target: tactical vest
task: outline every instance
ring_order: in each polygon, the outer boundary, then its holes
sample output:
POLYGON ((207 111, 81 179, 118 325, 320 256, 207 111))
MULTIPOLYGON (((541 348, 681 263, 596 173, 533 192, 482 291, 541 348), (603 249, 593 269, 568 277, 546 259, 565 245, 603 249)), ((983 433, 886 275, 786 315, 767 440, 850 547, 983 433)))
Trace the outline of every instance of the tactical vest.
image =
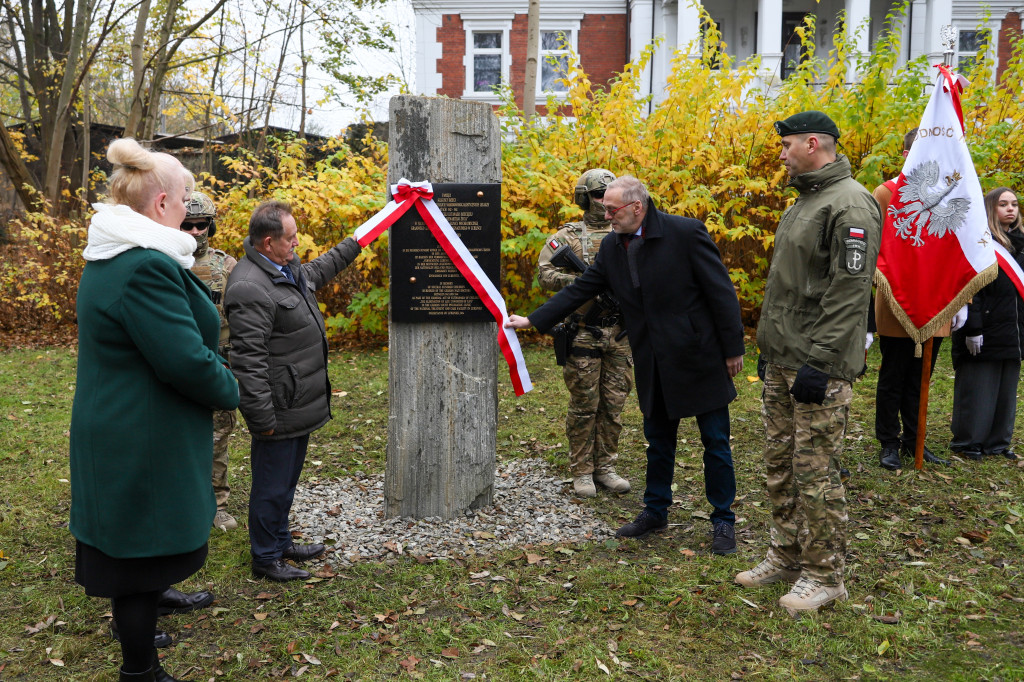
POLYGON ((222 352, 228 347, 229 331, 227 322, 223 309, 223 296, 228 276, 228 272, 226 266, 228 255, 219 249, 208 248, 207 253, 196 259, 191 271, 198 277, 211 289, 213 301, 217 308, 221 324, 219 346, 222 352))

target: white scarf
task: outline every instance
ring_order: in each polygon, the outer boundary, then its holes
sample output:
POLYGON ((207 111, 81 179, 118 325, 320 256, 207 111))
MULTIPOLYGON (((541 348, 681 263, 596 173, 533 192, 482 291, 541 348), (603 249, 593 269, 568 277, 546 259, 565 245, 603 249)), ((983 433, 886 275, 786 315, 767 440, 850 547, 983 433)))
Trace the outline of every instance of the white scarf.
POLYGON ((190 269, 194 263, 193 253, 197 246, 195 238, 188 233, 162 225, 124 205, 97 204, 92 204, 97 213, 92 217, 88 231, 88 242, 83 252, 83 258, 88 261, 108 260, 132 248, 143 248, 156 250, 172 258, 183 268, 190 269))

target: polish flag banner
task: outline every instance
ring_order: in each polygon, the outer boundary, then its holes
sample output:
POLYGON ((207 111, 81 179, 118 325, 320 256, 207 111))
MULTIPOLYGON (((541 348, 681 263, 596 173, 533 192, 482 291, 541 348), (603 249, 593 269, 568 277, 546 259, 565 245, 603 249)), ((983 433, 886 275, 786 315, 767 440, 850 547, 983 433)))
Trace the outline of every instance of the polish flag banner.
POLYGON ((998 269, 994 239, 988 229, 983 195, 966 141, 960 99, 966 80, 939 64, 940 74, 919 126, 917 135, 898 180, 884 220, 875 279, 877 290, 909 336, 920 344, 935 335, 976 292, 996 278, 998 269))

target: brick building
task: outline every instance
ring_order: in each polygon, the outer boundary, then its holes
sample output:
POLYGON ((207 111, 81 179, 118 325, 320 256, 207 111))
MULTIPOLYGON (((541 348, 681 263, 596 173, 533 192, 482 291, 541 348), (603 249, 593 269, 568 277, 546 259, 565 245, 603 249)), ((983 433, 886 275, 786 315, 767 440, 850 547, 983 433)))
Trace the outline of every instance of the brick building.
MULTIPOLYGON (((901 5, 889 0, 719 0, 704 4, 722 34, 728 52, 740 61, 759 54, 762 84, 769 87, 791 74, 802 53, 794 31, 809 13, 817 16, 819 53, 828 53, 832 35, 843 15, 858 51, 868 52, 886 30, 902 33, 903 63, 925 54, 933 64, 942 61, 941 27, 951 24, 956 32, 956 61, 962 66, 975 57, 978 47, 989 37, 999 79, 1011 50, 1011 36, 1021 34, 1020 0, 911 0, 906 14, 890 24, 886 17, 901 5)), ((559 93, 558 62, 564 63, 564 43, 580 54, 581 65, 596 85, 606 83, 658 35, 664 40, 643 78, 645 93, 653 92, 655 103, 664 89, 675 49, 698 44, 703 31, 697 8, 685 0, 543 0, 540 11, 540 49, 537 102, 542 104, 549 93, 559 93)), ((417 89, 419 93, 498 103, 492 87, 510 83, 521 105, 524 76, 528 0, 412 0, 416 23, 417 55, 417 89)))

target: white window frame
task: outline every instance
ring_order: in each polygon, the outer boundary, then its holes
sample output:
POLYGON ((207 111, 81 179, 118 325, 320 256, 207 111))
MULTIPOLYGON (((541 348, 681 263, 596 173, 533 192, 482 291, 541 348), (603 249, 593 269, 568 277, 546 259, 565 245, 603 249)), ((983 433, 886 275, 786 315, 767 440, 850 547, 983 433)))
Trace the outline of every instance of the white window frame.
MULTIPOLYGON (((474 45, 474 33, 500 33, 502 46, 500 50, 501 58, 501 84, 509 84, 510 58, 510 49, 509 40, 512 20, 504 21, 486 21, 464 20, 463 25, 466 41, 466 48, 464 62, 465 77, 466 77, 463 99, 488 102, 495 104, 499 103, 499 97, 492 92, 479 92, 474 90, 475 74, 475 64, 474 57, 478 52, 474 45)), ((481 50, 479 54, 497 53, 497 51, 481 50)))
POLYGON ((580 21, 542 21, 539 27, 540 34, 554 32, 564 33, 568 40, 568 48, 556 50, 544 50, 542 46, 542 34, 539 38, 538 53, 538 70, 536 84, 536 95, 546 98, 551 94, 558 98, 569 96, 567 91, 543 90, 543 69, 547 55, 568 55, 570 51, 578 53, 578 38, 580 27, 580 21))
POLYGON ((965 52, 960 50, 960 38, 962 33, 969 32, 978 32, 987 31, 989 35, 988 54, 986 55, 994 58, 994 66, 998 67, 998 62, 996 49, 996 41, 998 40, 999 30, 989 25, 981 26, 975 26, 969 27, 955 26, 956 30, 954 60, 954 68, 958 73, 961 58, 973 58, 977 55, 976 51, 965 52))

